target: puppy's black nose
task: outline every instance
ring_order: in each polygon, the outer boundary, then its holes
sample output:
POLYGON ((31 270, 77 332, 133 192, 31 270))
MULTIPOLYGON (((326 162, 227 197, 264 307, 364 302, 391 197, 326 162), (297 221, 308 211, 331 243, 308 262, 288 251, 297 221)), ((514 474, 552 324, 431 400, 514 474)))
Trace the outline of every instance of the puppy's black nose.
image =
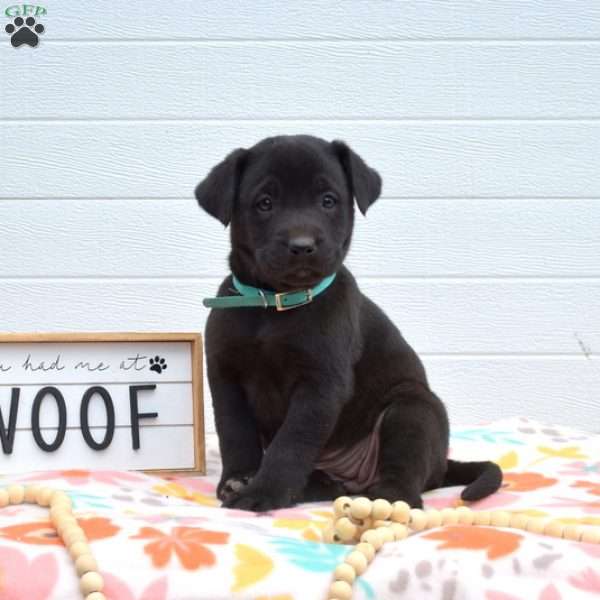
POLYGON ((307 236, 299 236, 293 238, 289 240, 288 247, 291 253, 295 255, 299 255, 310 254, 314 253, 316 249, 316 241, 313 237, 307 236))

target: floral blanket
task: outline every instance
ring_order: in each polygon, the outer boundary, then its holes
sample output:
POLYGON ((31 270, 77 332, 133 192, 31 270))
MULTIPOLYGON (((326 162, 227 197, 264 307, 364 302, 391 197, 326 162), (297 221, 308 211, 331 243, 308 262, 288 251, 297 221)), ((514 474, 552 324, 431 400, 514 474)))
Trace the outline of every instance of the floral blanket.
MULTIPOLYGON (((261 600, 308 600, 325 598, 333 569, 349 549, 318 542, 320 532, 331 515, 330 504, 312 504, 266 514, 221 509, 214 495, 220 467, 216 438, 207 441, 208 476, 163 479, 134 472, 90 471, 63 471, 22 474, 9 482, 45 482, 70 492, 81 525, 88 535, 106 581, 106 596, 113 600, 218 600, 227 598, 261 600)), ((360 600, 395 598, 457 600, 570 600, 600 597, 600 546, 566 541, 508 529, 455 526, 428 531, 385 546, 363 576, 356 581, 354 597, 360 600)), ((505 469, 504 487, 498 493, 472 506, 482 509, 502 509, 558 518, 567 523, 600 524, 600 435, 514 418, 476 426, 454 428, 451 440, 451 454, 454 459, 493 459, 505 469)), ((79 596, 76 577, 70 559, 49 524, 47 512, 35 506, 23 505, 0 509, 0 600, 76 600, 79 596)), ((454 504, 461 488, 446 488, 426 494, 426 506, 440 509, 454 504)))

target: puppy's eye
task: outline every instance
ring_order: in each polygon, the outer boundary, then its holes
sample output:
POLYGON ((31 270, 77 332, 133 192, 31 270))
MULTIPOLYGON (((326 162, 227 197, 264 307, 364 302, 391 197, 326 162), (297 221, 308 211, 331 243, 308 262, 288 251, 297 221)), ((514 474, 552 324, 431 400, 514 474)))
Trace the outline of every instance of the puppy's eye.
POLYGON ((272 198, 268 195, 265 194, 261 195, 256 204, 257 209, 263 212, 266 212, 272 210, 272 198))
POLYGON ((327 209, 331 209, 332 208, 336 205, 337 201, 336 197, 332 194, 328 193, 322 197, 322 206, 327 209))

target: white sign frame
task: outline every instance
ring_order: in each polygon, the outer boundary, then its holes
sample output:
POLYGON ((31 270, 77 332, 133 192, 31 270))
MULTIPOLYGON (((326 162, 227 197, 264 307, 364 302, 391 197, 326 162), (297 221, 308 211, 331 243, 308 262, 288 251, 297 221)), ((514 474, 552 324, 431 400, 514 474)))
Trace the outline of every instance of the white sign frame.
MULTIPOLYGON (((52 466, 51 450, 44 450, 40 444, 51 446, 41 434, 40 420, 52 418, 53 426, 44 428, 56 430, 55 443, 62 436, 58 449, 69 436, 69 448, 62 453, 76 451, 79 443, 88 456, 94 451, 93 468, 113 470, 119 468, 163 475, 180 473, 205 474, 205 446, 204 439, 202 337, 200 333, 128 332, 8 333, 0 333, 0 385, 3 434, 3 444, 0 448, 0 473, 73 468, 66 465, 63 455, 60 465, 52 466), (174 416, 167 415, 166 420, 173 419, 173 425, 151 425, 144 421, 145 429, 141 428, 140 419, 160 418, 157 413, 143 413, 137 402, 137 394, 157 390, 158 373, 167 374, 167 367, 162 371, 150 368, 156 360, 152 356, 160 347, 177 349, 178 362, 170 367, 176 369, 184 381, 165 381, 160 393, 169 385, 180 385, 170 394, 165 397, 174 416), (31 427, 28 435, 13 423, 12 436, 14 444, 18 432, 20 444, 28 436, 39 455, 41 468, 33 464, 24 465, 15 471, 16 461, 7 472, 2 464, 8 454, 4 450, 9 435, 13 393, 19 395, 23 386, 31 386, 31 394, 37 391, 31 410, 31 427), (186 443, 170 445, 175 454, 183 452, 185 456, 164 459, 182 463, 166 468, 159 465, 146 464, 149 450, 143 456, 143 446, 135 450, 136 431, 138 446, 141 430, 146 437, 159 431, 160 427, 180 427, 186 443), (130 411, 129 415, 132 443, 132 465, 116 465, 107 457, 104 465, 102 452, 109 449, 115 430, 125 429, 123 410, 115 411, 109 387, 120 390, 122 396, 126 384, 129 389, 130 411), (131 354, 131 348, 137 346, 148 349, 148 343, 155 343, 151 352, 126 358, 120 362, 98 362, 97 354, 92 362, 82 357, 77 363, 73 357, 87 345, 101 344, 109 351, 122 348, 131 354), (46 387, 56 388, 55 402, 46 402, 54 413, 40 415, 43 396, 38 392, 46 387), (90 429, 104 429, 104 443, 109 439, 111 413, 113 430, 107 447, 101 449, 96 435, 90 437, 90 429), (51 349, 52 356, 41 361, 30 353, 39 344, 46 344, 41 350, 51 349), (70 396, 79 395, 77 407, 59 400, 63 395, 60 385, 69 389, 70 396), (94 425, 89 416, 103 415, 102 425, 94 425), (27 384, 27 377, 37 371, 39 382, 27 384), (90 381, 80 382, 78 367, 83 370, 90 381), (102 380, 100 372, 107 370, 106 376, 114 380, 109 383, 102 380), (73 424, 79 414, 80 427, 68 427, 66 423, 73 424), (9 361, 11 346, 17 347, 13 359, 9 361), (65 358, 56 350, 64 347, 65 358), (73 435, 73 429, 79 430, 80 436, 73 435), (189 364, 185 357, 189 345, 189 364), (135 380, 131 379, 130 371, 135 372, 135 380), (189 456, 189 451, 193 446, 193 457, 189 456), (178 424, 183 417, 186 425, 178 424), (144 464, 141 468, 133 463, 144 464)), ((16 423, 22 423, 25 400, 23 396, 13 416, 16 423)), ((123 448, 115 448, 112 453, 122 457, 124 445, 123 448)), ((77 468, 90 468, 77 463, 77 468)), ((124 432, 119 439, 123 443, 124 432)))

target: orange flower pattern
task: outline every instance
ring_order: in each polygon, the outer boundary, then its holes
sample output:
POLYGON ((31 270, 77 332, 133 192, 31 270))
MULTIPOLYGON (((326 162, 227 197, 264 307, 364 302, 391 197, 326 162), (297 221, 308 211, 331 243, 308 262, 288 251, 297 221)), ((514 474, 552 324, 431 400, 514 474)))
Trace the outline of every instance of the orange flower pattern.
POLYGON ((150 556, 155 567, 162 568, 168 564, 174 552, 183 567, 189 570, 194 570, 200 567, 209 567, 214 565, 216 561, 214 554, 205 544, 226 544, 229 537, 228 533, 207 530, 201 528, 183 527, 174 527, 170 533, 166 534, 159 530, 151 527, 143 527, 138 534, 130 539, 140 539, 155 540, 144 546, 144 552, 150 556))
POLYGON ((425 538, 444 542, 437 548, 445 549, 485 550, 489 559, 493 560, 507 555, 513 552, 518 548, 523 536, 519 534, 488 527, 481 527, 461 526, 457 525, 443 528, 424 535, 425 538))
POLYGON ((600 496, 600 481, 595 482, 578 480, 572 484, 572 487, 586 489, 588 493, 596 496, 600 496))
MULTIPOLYGON (((40 521, 36 522, 23 523, 0 528, 0 537, 2 537, 27 544, 42 545, 63 545, 55 530, 49 521, 40 521)), ((78 519, 78 524, 83 530, 90 541, 94 541, 111 537, 118 533, 120 527, 114 526, 109 519, 97 517, 92 518, 84 518, 78 519)))
POLYGON ((554 478, 550 478, 534 472, 524 472, 520 473, 514 472, 503 474, 503 487, 516 492, 524 492, 536 490, 543 488, 552 486, 556 484, 558 480, 554 478))

